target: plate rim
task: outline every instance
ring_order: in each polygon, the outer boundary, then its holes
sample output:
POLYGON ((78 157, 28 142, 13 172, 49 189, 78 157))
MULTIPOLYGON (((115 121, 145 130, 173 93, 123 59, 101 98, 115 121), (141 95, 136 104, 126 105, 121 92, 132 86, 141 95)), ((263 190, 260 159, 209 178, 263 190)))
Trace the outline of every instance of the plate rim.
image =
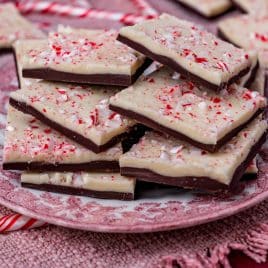
MULTIPOLYGON (((268 198, 268 188, 266 191, 259 193, 255 196, 237 205, 235 209, 225 208, 219 212, 215 211, 211 214, 201 215, 198 218, 198 220, 194 218, 189 220, 185 220, 181 222, 172 221, 160 223, 152 223, 136 224, 129 226, 117 224, 118 225, 91 223, 85 223, 81 224, 76 222, 72 220, 64 220, 55 216, 51 216, 43 214, 39 214, 31 209, 27 208, 8 200, 4 197, 0 195, 0 204, 14 211, 23 215, 43 221, 53 225, 74 229, 88 231, 107 233, 147 233, 152 232, 167 231, 186 228, 195 226, 207 223, 225 218, 236 214, 240 212, 250 208, 260 203, 268 198)), ((30 189, 24 189, 30 191, 30 189)))

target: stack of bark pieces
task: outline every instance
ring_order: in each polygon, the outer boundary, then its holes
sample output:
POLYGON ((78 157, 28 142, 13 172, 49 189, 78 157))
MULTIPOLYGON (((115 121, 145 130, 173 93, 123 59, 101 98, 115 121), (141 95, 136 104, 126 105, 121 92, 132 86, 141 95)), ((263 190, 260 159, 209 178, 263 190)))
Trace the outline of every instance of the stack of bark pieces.
POLYGON ((127 200, 134 198, 135 179, 193 189, 210 191, 235 190, 242 177, 265 141, 267 124, 262 115, 266 105, 266 100, 260 93, 246 89, 242 85, 252 84, 256 74, 257 54, 251 51, 247 52, 217 38, 196 25, 165 14, 158 18, 132 26, 122 28, 119 33, 112 31, 77 30, 69 28, 59 27, 58 31, 49 34, 48 39, 17 41, 14 45, 21 90, 11 93, 4 153, 4 169, 28 170, 21 175, 22 186, 39 189, 106 198, 116 198, 127 200), (151 72, 141 75, 152 59, 164 65, 151 72), (152 129, 144 134, 145 127, 152 129))

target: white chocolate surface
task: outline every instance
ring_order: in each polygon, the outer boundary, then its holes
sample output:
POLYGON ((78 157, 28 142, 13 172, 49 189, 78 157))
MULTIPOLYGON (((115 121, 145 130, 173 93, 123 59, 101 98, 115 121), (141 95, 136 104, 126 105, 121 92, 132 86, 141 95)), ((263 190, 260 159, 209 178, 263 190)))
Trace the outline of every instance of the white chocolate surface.
POLYGON ((60 186, 65 186, 70 187, 90 190, 94 191, 107 192, 107 191, 111 192, 130 193, 134 194, 135 189, 135 185, 136 179, 132 178, 128 178, 117 173, 108 173, 78 172, 74 173, 70 172, 51 172, 41 173, 23 172, 21 176, 21 182, 25 183, 38 184, 48 184, 60 186))
POLYGON ((142 22, 133 26, 124 27, 118 32, 123 36, 145 47, 155 54, 165 56, 172 59, 186 70, 199 77, 217 86, 224 82, 228 82, 233 77, 243 70, 250 66, 251 62, 248 55, 245 51, 234 46, 217 38, 212 34, 207 32, 199 26, 187 21, 181 20, 167 14, 163 14, 158 18, 142 22))
POLYGON ((165 136, 154 132, 149 132, 141 139, 139 143, 133 146, 130 151, 124 154, 120 158, 120 167, 144 168, 164 176, 179 177, 191 176, 196 177, 208 177, 226 185, 230 184, 236 169, 247 157, 252 147, 261 137, 267 128, 267 121, 257 118, 249 125, 228 143, 221 148, 218 152, 211 154, 197 148, 174 138, 165 136))
POLYGON ((262 67, 268 68, 268 16, 259 18, 260 17, 255 17, 248 15, 242 15, 234 17, 228 18, 221 21, 218 26, 220 30, 230 41, 236 45, 245 49, 257 51, 259 56, 259 61, 262 67))
POLYGON ((268 1, 266 0, 232 0, 235 4, 239 6, 242 10, 248 13, 253 16, 257 16, 259 17, 268 15, 268 1))
POLYGON ((22 61, 23 69, 49 68, 58 71, 80 74, 116 74, 133 75, 139 67, 143 64, 145 57, 127 46, 117 41, 116 42, 117 31, 90 30, 59 27, 58 31, 49 33, 48 40, 40 40, 38 44, 34 43, 28 46, 22 61))
POLYGON ((110 161, 118 161, 119 157, 122 153, 122 149, 120 143, 104 152, 97 154, 70 140, 61 134, 53 130, 31 116, 20 112, 9 105, 8 112, 4 146, 3 163, 23 162, 41 162, 54 164, 57 163, 73 163, 71 164, 80 163, 85 163, 93 161, 105 160, 110 161))
POLYGON ((0 4, 0 48, 10 48, 13 42, 20 39, 35 39, 44 38, 45 34, 40 30, 36 26, 19 14, 19 13, 13 4, 10 3, 6 4, 0 4))
POLYGON ((264 108, 266 104, 266 99, 261 96, 258 92, 253 92, 233 84, 228 90, 218 93, 201 88, 196 87, 192 82, 179 78, 179 75, 164 67, 157 71, 146 77, 141 77, 138 81, 128 88, 118 93, 110 99, 110 103, 114 106, 128 110, 144 116, 163 126, 167 127, 203 144, 214 144, 237 127, 249 120, 256 112, 260 108, 264 108))
POLYGON ((108 107, 109 98, 118 92, 118 89, 104 86, 81 86, 72 84, 60 83, 56 83, 44 81, 40 81, 31 84, 20 90, 11 93, 10 96, 17 101, 25 103, 37 110, 50 120, 59 124, 64 127, 69 129, 89 139, 99 146, 108 142, 114 137, 125 132, 136 123, 110 110, 108 107))
POLYGON ((211 17, 216 16, 226 11, 230 8, 232 4, 230 0, 177 0, 177 1, 182 3, 196 11, 206 17, 211 17))

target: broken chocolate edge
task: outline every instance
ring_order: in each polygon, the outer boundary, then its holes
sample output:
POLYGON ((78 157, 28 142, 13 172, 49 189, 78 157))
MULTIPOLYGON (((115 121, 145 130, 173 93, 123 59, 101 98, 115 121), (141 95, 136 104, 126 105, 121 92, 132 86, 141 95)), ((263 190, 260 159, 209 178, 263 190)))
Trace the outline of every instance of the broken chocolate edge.
POLYGON ((97 160, 95 161, 88 162, 82 163, 57 163, 35 162, 4 162, 3 165, 3 170, 20 170, 35 171, 42 172, 51 171, 66 172, 87 171, 91 171, 114 172, 119 172, 120 168, 119 167, 119 162, 114 160, 108 161, 110 160, 97 160))
POLYGON ((192 139, 189 137, 168 127, 164 126, 145 116, 130 110, 126 110, 123 108, 110 104, 109 108, 114 111, 120 114, 136 120, 141 123, 160 132, 168 134, 176 138, 187 142, 197 147, 210 152, 212 153, 216 152, 219 148, 225 144, 230 140, 248 124, 252 121, 260 114, 264 111, 263 109, 259 109, 251 118, 236 128, 232 130, 228 133, 215 144, 205 144, 192 139))
POLYGON ((23 69, 22 73, 24 78, 29 78, 42 79, 50 81, 57 81, 77 83, 88 84, 118 86, 127 87, 134 83, 147 68, 152 63, 152 59, 146 58, 144 62, 136 71, 133 75, 115 74, 106 73, 100 74, 78 74, 59 71, 52 69, 48 68, 28 69, 23 69))
POLYGON ((173 177, 161 175, 149 169, 142 168, 124 167, 120 167, 120 173, 124 176, 135 177, 139 180, 141 180, 163 184, 167 184, 172 186, 176 186, 185 188, 196 189, 204 190, 214 192, 219 191, 230 190, 231 192, 235 191, 241 179, 250 163, 256 155, 263 144, 265 143, 267 132, 265 132, 261 137, 252 147, 249 153, 244 161, 236 168, 229 186, 219 182, 211 178, 207 177, 199 177, 195 176, 193 177, 189 176, 185 177, 173 177))
POLYGON ((230 85, 238 80, 250 71, 250 66, 241 71, 237 74, 229 79, 229 81, 221 83, 220 85, 216 85, 190 72, 184 68, 172 59, 158 54, 153 53, 153 52, 144 46, 125 37, 119 34, 117 38, 117 40, 123 43, 140 52, 156 61, 168 66, 174 70, 180 73, 186 77, 188 79, 200 85, 208 88, 209 89, 216 91, 222 90, 226 88, 230 85))
POLYGON ((94 198, 107 199, 115 199, 119 200, 126 201, 134 200, 134 194, 130 193, 117 192, 107 191, 98 191, 80 188, 78 188, 66 186, 47 184, 37 184, 21 182, 21 186, 24 187, 43 191, 47 191, 51 192, 67 194, 72 195, 86 196, 94 198))
POLYGON ((10 98, 9 102, 11 106, 20 111, 24 113, 29 114, 33 116, 45 124, 53 129, 54 129, 61 133, 65 136, 81 145, 95 153, 99 153, 109 149, 110 148, 120 142, 125 136, 126 138, 128 131, 135 126, 133 126, 128 130, 125 132, 118 135, 114 137, 104 144, 100 145, 95 144, 94 142, 78 133, 75 132, 53 121, 46 117, 40 112, 34 108, 23 102, 20 102, 12 98, 10 98))

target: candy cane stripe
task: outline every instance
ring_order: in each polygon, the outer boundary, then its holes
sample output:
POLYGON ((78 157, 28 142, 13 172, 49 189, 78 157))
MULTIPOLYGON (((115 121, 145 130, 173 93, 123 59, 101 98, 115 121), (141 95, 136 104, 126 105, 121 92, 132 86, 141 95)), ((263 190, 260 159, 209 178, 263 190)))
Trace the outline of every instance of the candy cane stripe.
POLYGON ((11 221, 7 224, 6 228, 5 226, 2 230, 0 230, 2 232, 4 232, 12 227, 21 216, 21 215, 18 214, 14 216, 12 220, 11 218, 11 221))
POLYGON ((28 229, 38 220, 34 219, 30 219, 19 229, 24 230, 28 229))

